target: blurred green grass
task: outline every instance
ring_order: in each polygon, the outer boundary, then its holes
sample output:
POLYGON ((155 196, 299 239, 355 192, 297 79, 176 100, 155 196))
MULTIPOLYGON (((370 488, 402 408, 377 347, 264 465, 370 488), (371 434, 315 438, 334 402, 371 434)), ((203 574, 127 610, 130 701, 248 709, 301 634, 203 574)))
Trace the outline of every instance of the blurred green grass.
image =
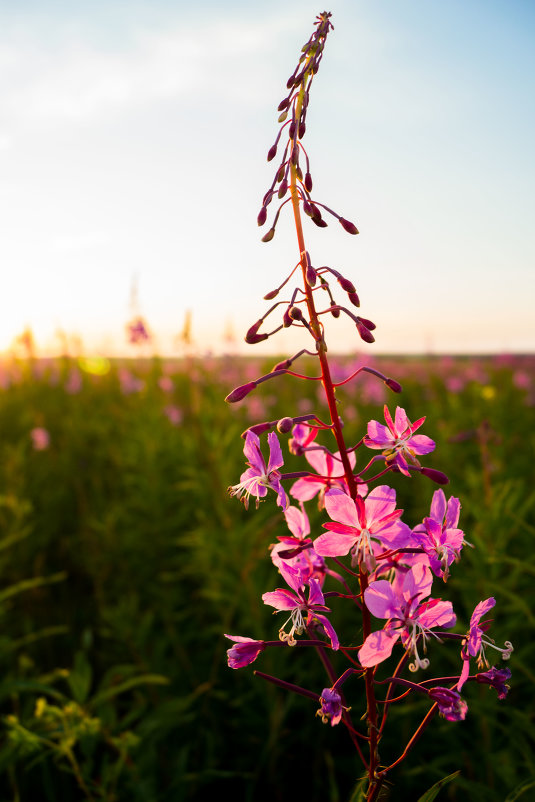
MULTIPOLYGON (((277 628, 259 596, 279 583, 266 551, 281 530, 281 511, 269 502, 247 512, 225 492, 244 470, 241 431, 252 422, 318 410, 318 386, 290 379, 262 386, 243 403, 230 407, 222 401, 230 389, 270 369, 271 361, 222 358, 114 363, 101 376, 87 371, 96 367, 65 358, 49 362, 30 360, 5 364, 0 371, 0 616, 1 693, 0 800, 195 800, 226 792, 242 800, 348 799, 360 772, 342 728, 322 727, 312 704, 254 678, 251 667, 234 672, 227 667, 225 632, 273 640, 277 628), (51 442, 43 451, 33 448, 31 430, 46 428, 51 442)), ((382 403, 403 405, 412 420, 427 414, 425 430, 438 444, 425 463, 449 474, 447 493, 462 499, 461 524, 474 549, 466 549, 443 592, 454 604, 462 629, 479 599, 496 596, 492 637, 513 642, 511 693, 505 702, 487 687, 468 687, 469 718, 460 724, 435 720, 394 781, 393 800, 414 800, 435 781, 460 767, 462 774, 441 793, 441 799, 503 801, 530 797, 534 787, 534 681, 533 544, 535 529, 534 447, 535 359, 529 358, 381 358, 372 364, 403 383, 403 394, 396 397, 368 376, 338 391, 348 441, 360 439, 370 418, 382 419, 382 403)), ((320 692, 325 683, 321 669, 304 649, 267 651, 257 660, 260 669, 320 692)), ((414 526, 428 511, 434 486, 422 477, 392 477, 406 521, 414 526)), ((418 703, 395 710, 380 752, 389 763, 418 724, 418 703)), ((455 671, 458 652, 445 648, 432 655, 432 670, 455 671)), ((359 633, 341 605, 335 609, 337 630, 358 643, 359 633)), ((357 359, 334 361, 335 372, 360 365, 357 359)), ((310 509, 316 533, 321 518, 310 509)), ((301 468, 296 459, 288 458, 289 469, 301 468)))

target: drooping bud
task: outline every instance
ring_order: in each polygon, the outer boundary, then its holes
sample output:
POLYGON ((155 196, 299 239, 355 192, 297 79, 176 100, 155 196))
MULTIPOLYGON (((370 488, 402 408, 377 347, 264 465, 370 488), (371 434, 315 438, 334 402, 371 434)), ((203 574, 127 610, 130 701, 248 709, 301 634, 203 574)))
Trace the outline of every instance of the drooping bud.
POLYGON ((340 285, 345 292, 350 293, 355 293, 356 291, 354 286, 352 282, 346 278, 338 274, 337 279, 340 285))
POLYGON ((275 230, 273 226, 261 239, 262 242, 268 242, 272 240, 274 236, 275 230))
POLYGON ((284 111, 279 115, 278 120, 278 122, 281 123, 285 122, 287 118, 288 114, 288 111, 284 111))
POLYGON ((369 343, 373 343, 375 340, 369 329, 363 323, 360 319, 357 319, 356 325, 358 332, 360 336, 363 341, 369 343))
POLYGON ((397 393, 401 393, 402 391, 402 385, 398 382, 395 380, 391 378, 387 378, 384 383, 387 386, 394 392, 397 393))
POLYGON ((376 329, 376 325, 371 321, 367 319, 360 317, 359 320, 370 330, 374 330, 376 329))
POLYGON ((449 479, 446 474, 438 470, 430 468, 424 467, 421 470, 421 474, 429 478, 436 483, 440 485, 445 485, 449 483, 449 479))
POLYGON ((285 173, 285 163, 281 164, 277 173, 276 180, 277 184, 283 180, 285 173))
POLYGON ((289 125, 288 133, 289 139, 294 139, 295 137, 296 128, 296 124, 293 120, 289 125))
POLYGON ((327 227, 328 225, 321 217, 319 218, 315 216, 312 216, 312 221, 319 227, 327 227))
POLYGON ((340 309, 335 305, 333 305, 330 309, 331 313, 334 318, 339 318, 340 316, 340 309))
POLYGON ((360 302, 358 294, 355 292, 348 294, 348 297, 351 303, 357 307, 357 308, 360 307, 360 302))
POLYGON ((238 387, 233 390, 224 400, 229 403, 234 403, 240 401, 247 396, 250 392, 256 388, 257 383, 253 381, 238 387))
POLYGON ((339 221, 343 228, 349 233, 355 235, 359 233, 359 232, 355 225, 351 222, 347 220, 342 217, 338 217, 339 221))
POLYGON ((277 144, 274 144, 269 150, 268 152, 267 159, 268 162, 272 160, 275 156, 277 152, 277 144))
POLYGON ((294 166, 298 166, 299 156, 299 149, 296 144, 292 149, 291 156, 291 161, 294 166))
POLYGON ((241 438, 246 440, 247 433, 250 431, 257 435, 260 435, 267 431, 270 431, 273 427, 272 422, 265 422, 257 424, 250 427, 243 432, 242 431, 241 438))
POLYGON ((264 321, 261 319, 254 324, 250 328, 247 332, 245 337, 245 341, 249 344, 255 344, 262 341, 267 339, 268 335, 265 333, 258 333, 258 330, 264 321))
POLYGON ((289 417, 284 417, 278 421, 277 426, 277 431, 282 434, 285 434, 291 431, 294 423, 293 419, 289 417))
POLYGON ((282 199, 286 193, 288 188, 288 183, 286 178, 284 178, 279 188, 278 193, 278 199, 282 199))
POLYGON ((271 300, 277 296, 280 288, 277 288, 269 292, 264 295, 264 300, 271 300))
POLYGON ((299 123, 299 128, 298 135, 301 140, 304 136, 306 131, 306 125, 304 121, 303 121, 299 123))
POLYGON ((263 205, 258 215, 257 220, 258 226, 262 226, 266 222, 267 216, 267 208, 263 205))
POLYGON ((278 111, 282 111, 287 110, 290 104, 290 96, 288 96, 280 102, 277 108, 278 111))
POLYGON ((312 191, 313 185, 312 179, 311 175, 309 171, 307 171, 304 182, 306 190, 310 193, 312 191))

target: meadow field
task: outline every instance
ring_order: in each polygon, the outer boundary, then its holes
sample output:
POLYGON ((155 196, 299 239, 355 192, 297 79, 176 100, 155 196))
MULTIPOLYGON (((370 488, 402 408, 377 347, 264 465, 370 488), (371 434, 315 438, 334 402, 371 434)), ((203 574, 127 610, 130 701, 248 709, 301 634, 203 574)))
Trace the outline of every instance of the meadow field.
MULTIPOLYGON (((109 361, 105 359, 5 360, 0 369, 0 642, 1 674, 0 802, 103 800, 110 802, 170 802, 215 799, 226 793, 236 800, 349 800, 359 772, 346 731, 322 725, 310 700, 289 694, 253 675, 253 667, 308 687, 324 687, 322 665, 301 648, 289 660, 284 649, 267 650, 252 667, 233 672, 227 665, 225 632, 275 640, 277 627, 260 594, 276 586, 276 571, 264 555, 281 527, 282 513, 273 503, 246 510, 226 492, 244 470, 242 431, 254 422, 318 411, 317 387, 288 380, 256 389, 245 404, 226 405, 223 399, 232 388, 265 373, 277 361, 228 357, 109 361)), ((535 515, 535 357, 506 355, 491 357, 380 357, 366 361, 403 383, 402 396, 394 396, 370 375, 339 389, 346 432, 357 440, 371 418, 382 419, 382 404, 396 402, 414 419, 426 414, 426 431, 438 444, 425 463, 448 474, 446 493, 462 499, 462 526, 470 544, 447 586, 459 618, 457 631, 465 632, 475 603, 494 595, 493 638, 514 643, 509 697, 501 702, 490 687, 471 684, 466 693, 470 711, 464 722, 435 720, 394 782, 392 800, 413 802, 434 782, 460 768, 461 774, 439 794, 439 799, 501 802, 535 798, 534 704, 535 614, 533 610, 535 515)), ((399 504, 413 521, 427 515, 434 484, 422 476, 396 482, 399 504)), ((396 723, 380 749, 391 761, 412 731, 420 710, 419 701, 396 710, 396 723)), ((357 357, 333 360, 334 370, 362 364, 357 357)), ((441 649, 446 675, 459 654, 441 649)))

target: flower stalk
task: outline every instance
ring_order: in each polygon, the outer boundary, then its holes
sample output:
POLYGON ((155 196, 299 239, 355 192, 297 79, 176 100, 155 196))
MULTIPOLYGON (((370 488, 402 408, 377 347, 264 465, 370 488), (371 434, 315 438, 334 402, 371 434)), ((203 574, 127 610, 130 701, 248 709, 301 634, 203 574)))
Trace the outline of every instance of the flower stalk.
POLYGON ((477 605, 465 635, 448 632, 457 622, 451 603, 430 595, 435 577, 445 584, 467 541, 459 527, 460 501, 439 489, 433 494, 429 516, 412 527, 402 520, 403 510, 396 509, 395 489, 377 482, 393 471, 409 480, 420 474, 440 485, 448 483, 446 474, 420 463, 436 447, 431 438, 418 432, 427 418, 411 421, 401 406, 392 415, 387 405, 383 409, 385 424, 373 419, 354 445, 346 443, 335 389, 368 373, 378 378, 393 394, 403 391, 398 381, 364 365, 341 380, 333 381, 323 319, 337 318, 342 311, 353 319, 362 342, 373 343, 374 324, 337 303, 333 292, 345 292, 354 308, 361 305, 354 283, 330 266, 315 267, 307 249, 304 230, 308 220, 321 229, 328 225, 321 212, 334 217, 349 235, 359 234, 356 225, 311 196, 313 185, 309 158, 302 144, 312 82, 319 69, 327 36, 333 28, 328 11, 317 16, 313 33, 303 48, 297 66, 287 82, 288 93, 278 105, 280 130, 268 154, 268 161, 275 159, 284 132, 288 137, 272 184, 264 196, 257 220, 260 227, 267 223, 269 205, 276 199, 279 204, 263 242, 272 240, 282 210, 291 205, 300 259, 277 288, 263 296, 272 301, 293 279, 301 282, 250 326, 245 338, 250 345, 266 340, 283 328, 298 327, 314 343, 274 366, 269 373, 232 390, 225 400, 239 403, 266 381, 291 376, 300 381, 320 381, 329 415, 327 422, 315 413, 297 417, 290 411, 280 420, 256 423, 243 433, 247 469, 229 492, 247 506, 252 496, 256 504, 274 497, 286 527, 269 554, 284 586, 263 594, 262 601, 284 614, 278 642, 226 635, 234 644, 227 652, 231 668, 248 666, 274 645, 288 649, 308 645, 322 664, 329 688, 307 689, 257 670, 255 674, 286 692, 298 694, 321 705, 316 712, 323 723, 345 726, 367 778, 366 801, 377 800, 388 773, 404 761, 438 711, 447 721, 461 721, 469 708, 460 694, 464 685, 473 681, 495 688, 501 700, 507 694, 509 670, 495 668, 470 676, 471 661, 489 669, 484 647, 496 649, 507 660, 513 649, 508 641, 502 650, 484 636, 490 624, 481 620, 496 602, 490 598, 477 605), (400 755, 389 764, 380 762, 379 747, 391 708, 401 702, 408 703, 415 693, 429 700, 429 708, 400 755), (418 681, 414 675, 428 669, 435 644, 460 646, 458 676, 418 681), (360 646, 346 644, 333 623, 334 612, 324 603, 332 597, 350 602, 361 628, 360 646), (288 451, 308 461, 309 470, 283 471, 284 455, 277 436, 289 436, 288 451), (312 533, 305 506, 314 497, 328 518, 323 533, 312 533), (309 376, 289 368, 304 355, 318 360, 319 375, 309 376), (376 669, 396 652, 398 665, 379 681, 376 669), (269 332, 261 331, 267 317, 278 312, 283 320, 269 332), (376 452, 357 470, 357 451, 366 448, 376 452), (353 726, 350 711, 364 706, 358 727, 353 726), (315 440, 330 434, 335 441, 328 446, 315 440), (269 458, 264 455, 266 434, 269 458), (408 668, 412 679, 401 676, 408 668), (338 585, 342 590, 323 590, 338 585), (329 305, 321 307, 326 294, 329 305))

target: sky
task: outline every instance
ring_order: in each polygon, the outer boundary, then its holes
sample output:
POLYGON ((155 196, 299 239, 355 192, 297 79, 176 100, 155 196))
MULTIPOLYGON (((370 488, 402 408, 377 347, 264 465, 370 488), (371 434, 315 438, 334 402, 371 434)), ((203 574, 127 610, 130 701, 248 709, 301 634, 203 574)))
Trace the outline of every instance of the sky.
MULTIPOLYGON (((302 331, 287 330, 257 347, 243 344, 244 331, 268 309, 262 295, 278 285, 300 257, 289 213, 282 217, 273 242, 263 243, 255 220, 275 167, 265 157, 278 132, 276 109, 320 7, 300 0, 244 1, 80 0, 0 0, 0 353, 30 326, 42 355, 68 349, 92 353, 130 353, 124 326, 137 313, 147 321, 159 354, 180 354, 180 334, 189 315, 194 346, 198 352, 283 353, 310 346, 302 331)), ((533 235, 535 170, 535 4, 528 0, 337 0, 329 5, 334 26, 312 89, 304 143, 310 156, 315 198, 357 224, 359 237, 348 236, 335 221, 320 231, 308 219, 304 234, 313 265, 331 265, 353 281, 361 299, 361 315, 376 322, 374 352, 525 352, 535 350, 535 248, 533 235)), ((326 331, 330 350, 352 352, 362 347, 352 322, 333 321, 326 331)))

